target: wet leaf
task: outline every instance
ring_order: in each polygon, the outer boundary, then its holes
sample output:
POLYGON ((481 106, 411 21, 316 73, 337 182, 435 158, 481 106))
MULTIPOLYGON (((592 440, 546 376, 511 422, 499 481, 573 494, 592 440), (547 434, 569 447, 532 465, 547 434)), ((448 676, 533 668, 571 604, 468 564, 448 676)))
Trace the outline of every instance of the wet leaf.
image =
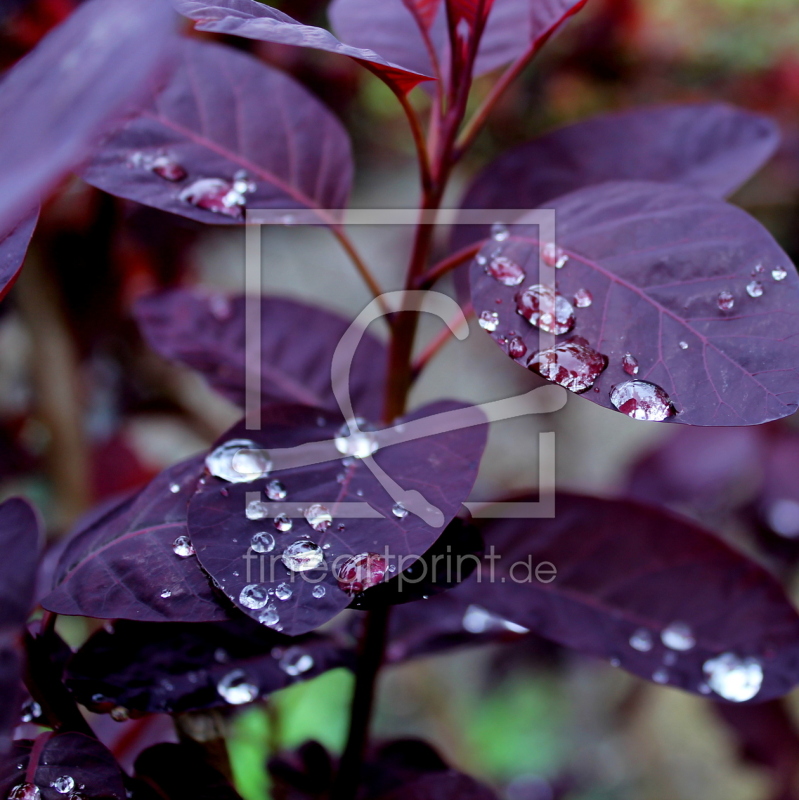
POLYGON ((298 83, 281 72, 229 47, 182 39, 175 46, 178 64, 168 83, 151 103, 105 143, 83 175, 88 182, 110 193, 206 223, 235 224, 244 222, 244 206, 260 209, 345 208, 351 183, 352 161, 349 140, 338 119, 298 83))

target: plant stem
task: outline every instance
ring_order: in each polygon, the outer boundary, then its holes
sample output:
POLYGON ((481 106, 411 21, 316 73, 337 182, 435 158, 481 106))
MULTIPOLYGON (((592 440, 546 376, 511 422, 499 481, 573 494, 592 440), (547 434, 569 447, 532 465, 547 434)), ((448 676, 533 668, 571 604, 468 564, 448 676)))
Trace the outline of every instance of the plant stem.
POLYGON ((429 154, 425 135, 418 115, 405 94, 398 92, 397 97, 407 117, 416 149, 419 164, 421 184, 424 192, 429 192, 432 188, 432 175, 429 154))
POLYGON ((374 704, 377 677, 384 658, 390 608, 389 606, 370 610, 366 616, 364 632, 361 638, 356 675, 356 680, 351 709, 349 733, 331 796, 337 800, 354 800, 359 786, 374 704))
MULTIPOLYGON (((446 325, 438 335, 431 340, 413 364, 412 371, 414 381, 427 365, 446 344, 454 336, 450 325, 446 325)), ((467 318, 475 313, 473 307, 469 302, 468 307, 463 310, 467 318)))
POLYGON ((439 262, 422 275, 417 281, 417 288, 422 289, 428 289, 437 281, 446 274, 457 267, 473 259, 482 247, 483 242, 479 242, 468 246, 458 251, 439 262))

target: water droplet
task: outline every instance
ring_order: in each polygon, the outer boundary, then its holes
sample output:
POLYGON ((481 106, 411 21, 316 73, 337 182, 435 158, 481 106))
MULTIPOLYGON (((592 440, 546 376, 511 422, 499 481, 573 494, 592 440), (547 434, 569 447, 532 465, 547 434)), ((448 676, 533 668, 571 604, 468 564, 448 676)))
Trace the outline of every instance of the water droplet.
POLYGON ((668 683, 669 679, 669 674, 667 670, 663 668, 659 668, 653 673, 652 678, 653 681, 660 684, 664 684, 668 683))
POLYGON ((313 504, 306 509, 304 513, 305 518, 308 523, 315 531, 322 532, 328 529, 332 522, 332 516, 328 509, 324 506, 319 504, 313 504))
POLYGON ((679 651, 687 651, 692 649, 696 643, 692 630, 687 624, 680 622, 673 622, 666 627, 661 633, 661 642, 668 648, 679 651))
POLYGON ((477 605, 472 604, 468 606, 462 620, 463 628, 468 632, 474 634, 478 634, 494 630, 506 630, 518 634, 529 633, 529 629, 505 619, 477 605))
POLYGON ((290 531, 293 526, 293 520, 283 513, 279 513, 273 520, 274 527, 280 532, 284 533, 290 531))
POLYGON ((631 353, 626 353, 622 358, 622 366, 625 372, 629 375, 636 375, 639 370, 639 365, 637 360, 631 353))
POLYGON ((180 535, 174 541, 172 547, 174 553, 181 558, 185 558, 194 555, 195 551, 188 536, 184 535, 180 535))
POLYGON ((130 717, 129 714, 128 709, 122 706, 115 706, 110 712, 110 718, 116 722, 124 722, 128 721, 130 717))
POLYGON ((259 622, 265 626, 275 628, 278 624, 280 619, 275 607, 270 604, 261 614, 258 619, 259 622))
POLYGON ((239 597, 239 603, 243 606, 250 609, 259 609, 264 607, 267 603, 269 599, 269 595, 264 587, 256 584, 251 584, 244 587, 241 591, 239 597))
POLYGON ((244 671, 240 669, 235 669, 225 675, 219 682, 217 686, 217 690, 220 696, 228 703, 232 705, 240 705, 252 702, 258 697, 258 687, 252 684, 244 671))
POLYGON ((214 652, 214 660, 218 663, 225 663, 229 660, 229 656, 227 652, 224 648, 217 648, 214 652))
POLYGON ((260 554, 271 552, 275 546, 275 539, 273 535, 265 531, 255 533, 252 537, 250 546, 253 551, 260 554))
POLYGON ((542 259, 547 266, 553 267, 560 269, 564 267, 568 261, 568 257, 562 249, 553 243, 547 243, 542 247, 541 252, 542 259))
POLYGON ((318 585, 313 588, 312 594, 314 598, 319 599, 325 596, 326 592, 326 587, 322 585, 318 585))
POLYGON ((774 501, 768 508, 766 512, 766 519, 769 526, 775 533, 786 538, 793 539, 799 537, 799 502, 788 498, 782 498, 774 501))
POLYGON ((640 652, 649 652, 652 648, 653 644, 652 635, 648 630, 642 628, 635 631, 629 639, 629 643, 632 648, 640 652))
POLYGON ((39 719, 42 715, 42 709, 39 703, 32 699, 30 699, 22 705, 21 712, 21 721, 27 723, 33 722, 39 719))
POLYGON ((287 495, 287 490, 281 481, 275 479, 269 482, 266 487, 266 494, 269 500, 274 501, 281 501, 286 499, 287 495))
POLYGON ((593 296, 589 290, 582 288, 575 292, 574 299, 574 305, 578 308, 586 308, 591 306, 593 301, 593 296))
POLYGON ((138 152, 132 155, 130 159, 131 166, 146 169, 166 180, 172 182, 177 182, 186 178, 187 174, 186 170, 180 165, 174 157, 163 153, 155 155, 138 152))
POLYGON ((728 291, 721 291, 717 298, 717 305, 720 310, 726 311, 731 310, 734 306, 734 296, 728 291))
POLYGON ((275 591, 275 595, 278 600, 284 601, 290 599, 293 593, 292 589, 289 585, 285 583, 280 583, 277 587, 275 591))
POLYGON ((757 298, 763 295, 764 289, 763 284, 758 281, 752 281, 747 285, 746 290, 748 295, 753 298, 757 298))
POLYGON ((241 439, 236 439, 224 443, 211 452, 206 458, 205 463, 206 467, 211 474, 228 482, 250 482, 268 475, 272 465, 267 453, 263 450, 253 441, 241 439))
POLYGON ((499 321, 498 313, 490 311, 482 311, 478 320, 480 327, 489 332, 493 332, 497 329, 499 321))
POLYGON ((491 226, 491 236, 493 240, 499 242, 506 241, 509 237, 509 230, 504 224, 496 223, 491 226))
POLYGON ((359 459, 368 457, 378 450, 378 443, 373 433, 369 429, 369 425, 363 418, 356 418, 344 424, 339 430, 334 441, 337 451, 348 457, 359 459))
POLYGON ((773 280, 778 282, 784 280, 787 276, 787 272, 783 267, 778 267, 773 269, 771 273, 773 280))
MULTIPOLYGON (((181 201, 211 212, 238 219, 242 217, 242 209, 246 202, 245 194, 237 190, 235 183, 226 180, 215 178, 198 179, 182 190, 178 196, 181 201)), ((239 184, 239 188, 243 188, 243 184, 239 184)))
POLYGON ((314 658, 300 647, 289 647, 279 660, 279 666, 289 676, 295 677, 305 673, 314 667, 314 658))
POLYGON ((710 688, 720 696, 730 701, 737 702, 743 702, 754 698, 760 690, 763 679, 763 670, 759 661, 754 658, 741 658, 729 652, 706 661, 703 666, 703 670, 710 688))
POLYGON ((73 778, 65 775, 57 778, 51 782, 51 787, 57 792, 61 794, 67 794, 73 791, 75 787, 75 782, 73 778))
POLYGON ((171 591, 167 589, 163 589, 160 594, 161 598, 166 599, 170 597, 171 597, 172 593, 171 591))
POLYGON ((245 511, 245 514, 248 520, 259 520, 264 519, 269 516, 269 508, 268 504, 260 500, 251 500, 248 504, 245 511))
POLYGON ((527 347, 521 337, 517 335, 511 335, 506 341, 508 353, 509 356, 514 359, 521 359, 527 354, 527 347))
POLYGON ((663 389, 656 385, 645 381, 634 380, 613 387, 610 395, 610 399, 613 406, 622 413, 636 420, 657 421, 662 421, 676 413, 669 397, 663 389))
POLYGON ((313 542, 308 540, 300 540, 288 546, 283 553, 281 558, 286 567, 295 572, 300 572, 315 569, 324 563, 324 554, 321 548, 313 542))
POLYGON ((575 325, 575 313, 573 307, 569 301, 551 287, 539 284, 530 287, 518 294, 515 299, 518 313, 533 325, 546 332, 558 335, 568 333, 575 325))
POLYGON ((561 344, 551 349, 541 351, 532 356, 528 363, 528 368, 545 378, 576 393, 584 392, 591 388, 602 372, 607 366, 608 360, 605 356, 586 345, 573 341, 561 344))
POLYGON ((41 794, 39 789, 35 784, 27 782, 14 786, 8 796, 9 800, 41 800, 41 794))
POLYGON ((493 256, 490 262, 486 263, 484 259, 486 273, 503 285, 508 286, 516 286, 522 283, 526 277, 524 271, 520 265, 508 258, 503 256, 493 256))
POLYGON ((340 566, 337 577, 339 588, 349 594, 357 594, 381 582, 385 577, 387 570, 387 563, 384 557, 376 553, 361 553, 350 558, 340 566))
POLYGON ((172 483, 169 488, 170 488, 170 492, 174 494, 179 493, 181 488, 179 484, 175 483, 172 483))
POLYGON ((397 502, 392 508, 392 512, 394 516, 400 519, 404 519, 408 514, 408 510, 402 505, 404 504, 397 502))

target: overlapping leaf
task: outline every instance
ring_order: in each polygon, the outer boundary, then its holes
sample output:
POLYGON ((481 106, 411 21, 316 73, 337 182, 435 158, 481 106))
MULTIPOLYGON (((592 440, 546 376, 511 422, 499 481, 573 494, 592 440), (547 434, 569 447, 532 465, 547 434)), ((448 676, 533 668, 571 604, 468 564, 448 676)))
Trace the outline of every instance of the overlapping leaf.
MULTIPOLYGON (((29 783, 38 788, 37 796, 47 800, 58 800, 72 793, 88 799, 125 800, 127 796, 122 772, 110 751, 97 740, 83 734, 68 732, 58 734, 44 733, 34 741, 22 740, 15 742, 11 753, 0 762, 0 794, 7 798, 15 787, 29 783), (67 790, 62 791, 52 784, 64 778, 72 780, 57 784, 67 790)), ((31 793, 19 797, 34 797, 31 793)))
POLYGON ((576 308, 576 323, 561 340, 577 335, 608 359, 608 366, 584 396, 610 409, 612 389, 633 378, 654 384, 666 392, 677 412, 670 420, 691 425, 734 426, 758 424, 794 413, 799 401, 799 278, 791 262, 767 231, 743 211, 690 188, 643 182, 613 182, 583 189, 554 201, 559 243, 569 260, 562 269, 539 273, 539 251, 551 243, 539 241, 537 228, 525 225, 514 226, 509 240, 500 243, 489 240, 484 249, 485 267, 474 261, 470 270, 471 296, 478 315, 485 310, 499 315, 491 335, 498 343, 515 333, 523 339, 527 352, 516 360, 526 366, 531 354, 539 350, 539 331, 517 313, 516 297, 520 290, 543 283, 542 275, 553 275, 558 292, 569 302, 578 293, 588 297, 591 306, 576 308), (518 286, 506 286, 488 274, 491 259, 499 253, 522 267, 526 279, 518 286), (638 363, 635 375, 626 373, 622 362, 628 353, 638 363))
POLYGON ((296 681, 311 678, 331 669, 352 664, 351 650, 331 636, 313 634, 293 639, 275 632, 242 615, 226 623, 153 623, 117 622, 112 631, 101 630, 92 636, 73 658, 67 669, 67 683, 79 702, 98 711, 107 711, 116 706, 122 706, 134 714, 166 712, 173 713, 228 705, 229 701, 218 690, 220 683, 233 673, 241 674, 242 681, 255 688, 254 697, 263 697, 296 681))
POLYGON ((83 176, 89 183, 114 194, 206 223, 229 224, 243 223, 242 203, 260 209, 344 208, 351 184, 352 162, 349 140, 338 119, 291 77, 246 55, 226 47, 190 40, 176 42, 177 66, 166 86, 145 109, 105 143, 83 176), (245 192, 237 192, 232 185, 237 174, 244 171, 253 185, 245 192), (222 181, 233 190, 233 196, 211 188, 197 181, 222 181), (166 159, 166 170, 153 166, 158 158, 166 159), (195 202, 185 199, 188 190, 195 202), (209 203, 219 210, 208 210, 209 203))
POLYGON ((186 513, 187 503, 203 470, 203 457, 199 456, 180 463, 162 472, 140 493, 76 531, 61 557, 55 574, 53 591, 41 602, 46 608, 59 614, 159 622, 168 621, 207 622, 227 619, 227 614, 194 556, 182 557, 174 552, 174 543, 178 537, 187 535, 186 513))
POLYGON ((0 237, 0 301, 4 298, 15 282, 21 268, 38 219, 38 211, 0 237))
MULTIPOLYGON (((703 694, 732 699, 744 681, 742 670, 725 681, 723 670, 712 668, 714 658, 730 653, 735 663, 747 664, 756 702, 786 694, 799 680, 799 617, 778 582, 764 569, 694 523, 661 510, 624 500, 609 500, 559 494, 557 516, 550 520, 494 520, 483 529, 487 547, 493 545, 501 558, 483 564, 482 575, 474 576, 444 597, 463 604, 476 603, 495 614, 578 651, 605 658, 642 677, 703 694), (536 579, 535 568, 546 562, 556 566, 558 575, 548 583, 536 579), (757 670, 762 670, 762 684, 757 688, 757 670)), ((541 572, 546 582, 552 572, 541 572)))
MULTIPOLYGON (((140 328, 151 347, 166 358, 180 360, 201 373, 217 391, 241 407, 245 406, 245 320, 248 301, 259 305, 261 340, 261 402, 296 402, 332 410, 339 408, 331 390, 331 359, 335 349, 349 325, 346 320, 326 310, 283 298, 269 297, 249 301, 243 296, 227 296, 177 289, 146 297, 137 303, 135 312, 140 328)), ((382 398, 380 388, 384 380, 387 356, 385 347, 369 334, 365 334, 350 368, 350 393, 356 413, 369 417, 378 417, 382 398)))
MULTIPOLYGON (((479 425, 380 448, 373 456, 378 466, 405 491, 419 491, 427 502, 441 511, 442 525, 434 528, 412 513, 399 517, 393 512, 395 501, 362 461, 350 459, 343 465, 337 451, 329 445, 330 461, 273 472, 267 480, 279 479, 284 485, 295 517, 291 531, 279 533, 272 524, 273 510, 263 519, 248 519, 244 513, 253 498, 266 502, 264 481, 231 484, 216 478, 209 478, 190 501, 188 527, 201 564, 240 609, 290 635, 298 635, 317 628, 349 605, 352 598, 338 586, 338 570, 350 557, 366 553, 388 554, 392 565, 407 568, 431 547, 471 491, 485 442, 485 426, 479 425), (324 561, 318 568, 298 573, 288 569, 280 558, 290 544, 306 539, 323 548, 324 561), (274 595, 254 608, 242 603, 241 591, 254 585, 273 592, 284 583, 291 592, 282 601, 274 595), (302 515, 313 504, 322 504, 332 514, 332 523, 327 530, 314 530, 302 515), (363 504, 383 518, 349 518, 338 508, 341 502, 363 504), (275 548, 260 555, 249 550, 253 535, 265 531, 276 538, 275 548), (320 585, 325 593, 319 597, 312 593, 320 585)), ((219 440, 249 439, 269 451, 292 448, 306 443, 333 439, 343 423, 340 417, 300 406, 273 406, 263 409, 260 431, 249 431, 240 423, 219 440)), ((406 419, 417 419, 465 406, 451 402, 429 405, 406 419)), ((484 419, 476 409, 468 410, 475 422, 484 419)))
POLYGON ((47 192, 69 171, 79 166, 102 135, 151 93, 155 77, 160 75, 172 41, 170 8, 164 0, 91 0, 80 7, 5 75, 0 87, 0 230, 7 230, 27 217, 47 192))
MULTIPOLYGON (((314 48, 347 56, 357 61, 380 77, 396 91, 407 93, 422 81, 429 80, 429 76, 420 74, 387 61, 372 50, 352 47, 340 42, 329 32, 321 28, 302 24, 280 11, 253 0, 175 0, 175 6, 180 13, 196 21, 196 28, 200 30, 244 37, 269 42, 314 48)), ((414 0, 414 8, 418 8, 421 20, 433 19, 437 3, 433 0, 423 0, 417 4, 414 0)))

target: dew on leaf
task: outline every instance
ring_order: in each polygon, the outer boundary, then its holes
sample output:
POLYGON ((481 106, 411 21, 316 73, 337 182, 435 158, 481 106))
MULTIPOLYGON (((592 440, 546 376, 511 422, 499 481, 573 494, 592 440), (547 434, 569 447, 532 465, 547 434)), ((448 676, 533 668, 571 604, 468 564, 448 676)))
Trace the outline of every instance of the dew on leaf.
POLYGON ((747 285, 746 290, 748 295, 753 298, 757 298, 763 295, 764 290, 763 284, 759 281, 752 281, 747 285))
POLYGON ((293 590, 287 583, 283 582, 276 587, 275 594, 278 600, 284 601, 290 599, 293 594, 293 590))
POLYGON ((730 292, 725 290, 719 293, 717 297, 717 305, 720 310, 726 311, 731 310, 734 306, 734 296, 730 292))
POLYGON ((287 495, 287 490, 281 481, 275 479, 269 482, 266 487, 266 494, 269 500, 274 501, 281 501, 286 499, 287 495))
POLYGON ((504 630, 520 634, 529 633, 529 629, 517 624, 489 611, 478 605, 472 604, 467 607, 462 620, 463 629, 472 634, 478 634, 496 630, 504 630))
POLYGON ((260 500, 253 500, 248 503, 245 512, 246 518, 253 521, 265 519, 269 514, 269 508, 268 504, 260 500))
POLYGON ((305 518, 309 525, 317 532, 322 532, 328 529, 332 523, 332 516, 328 509, 324 506, 319 504, 313 504, 306 509, 304 513, 305 518))
POLYGON ((528 363, 528 368, 545 378, 575 393, 581 393, 590 389, 608 364, 608 359, 602 354, 579 342, 565 342, 551 349, 540 351, 531 357, 528 363))
POLYGON ((398 502, 392 508, 392 512, 394 516, 400 519, 407 517, 408 511, 403 504, 398 502))
POLYGON ((547 266, 559 269, 563 268, 568 261, 568 257, 562 249, 553 243, 546 243, 541 250, 541 255, 542 259, 547 266))
POLYGON ((239 669, 235 669, 228 673, 221 679, 217 685, 217 692, 225 701, 231 705, 240 705, 252 702, 259 696, 258 688, 252 683, 243 670, 239 669))
POLYGON ((215 178, 198 179, 182 190, 178 196, 181 201, 202 209, 218 214, 236 219, 243 217, 242 208, 246 202, 245 195, 237 191, 231 181, 215 178))
POLYGON ((661 631, 661 641, 668 649, 679 651, 687 651, 692 649, 695 645, 696 641, 690 626, 681 622, 673 622, 661 631))
POLYGON ((21 710, 21 721, 27 723, 33 722, 41 718, 42 714, 42 709, 40 704, 31 698, 23 704, 21 710))
POLYGON ((181 487, 180 486, 180 485, 176 483, 172 483, 169 488, 171 493, 175 494, 180 492, 181 487))
POLYGON ((239 603, 243 606, 250 609, 258 609, 262 608, 267 604, 269 597, 267 590, 263 586, 256 584, 251 584, 244 587, 241 591, 239 597, 239 603))
POLYGON ((501 242, 506 241, 509 237, 509 230, 504 224, 496 223, 491 226, 491 238, 495 241, 501 242))
POLYGON ((256 553, 262 554, 270 552, 275 548, 275 539, 273 535, 265 531, 261 531, 254 534, 251 539, 250 548, 256 553))
POLYGON ((301 572, 316 569, 324 563, 324 554, 322 549, 314 542, 307 540, 299 540, 288 546, 283 553, 281 557, 283 562, 287 568, 295 572, 301 572))
POLYGON ((489 332, 493 332, 497 329, 499 322, 499 318, 497 312, 489 311, 485 310, 480 313, 478 320, 480 327, 489 332))
POLYGON ((224 443, 215 449, 206 457, 205 464, 210 474, 223 480, 234 483, 249 482, 268 475, 272 465, 267 453, 259 448, 255 442, 242 439, 236 439, 224 443))
POLYGON ((363 418, 357 418, 344 424, 339 430, 334 441, 335 446, 339 453, 351 458, 360 459, 370 457, 378 448, 378 442, 373 432, 367 430, 368 424, 363 418))
POLYGON ((582 288, 575 292, 574 299, 574 305, 578 308, 586 308, 591 306, 593 301, 593 296, 589 290, 582 288))
POLYGON ((783 267, 778 267, 773 269, 771 273, 773 280, 778 282, 784 280, 787 276, 787 272, 783 267))
POLYGON ((57 778, 51 783, 51 787, 57 792, 61 794, 68 794, 74 790, 75 786, 75 781, 71 776, 65 775, 57 778))
POLYGON ((611 404, 619 411, 636 420, 653 421, 662 421, 673 415, 675 411, 669 397, 661 387, 646 381, 635 380, 625 382, 612 388, 610 395, 611 404))
POLYGON ((180 535, 174 541, 172 547, 174 553, 181 558, 189 557, 195 554, 195 551, 188 536, 184 535, 180 535))
POLYGON ((548 333, 559 335, 567 333, 575 326, 575 315, 574 308, 568 300, 549 286, 538 284, 518 293, 515 299, 518 313, 533 325, 548 333))
POLYGON ((648 630, 642 628, 635 631, 631 636, 629 640, 629 643, 632 648, 640 652, 649 652, 652 648, 653 644, 652 635, 648 630))
POLYGON ((316 585, 312 591, 312 596, 317 599, 324 597, 326 593, 326 588, 322 585, 316 585))
POLYGON ((293 526, 293 520, 284 513, 280 513, 273 520, 274 527, 280 532, 284 533, 290 531, 293 526))
POLYGON ((12 788, 8 796, 8 800, 41 800, 41 793, 38 787, 32 783, 25 782, 17 785, 12 788))
POLYGON ((639 365, 637 360, 631 353, 625 353, 622 358, 622 367, 627 374, 632 376, 637 374, 639 371, 639 365))
POLYGON ((172 592, 168 589, 163 589, 160 594, 160 598, 166 599, 172 596, 172 592))
POLYGON ((680 341, 679 344, 680 349, 685 350, 687 350, 689 346, 687 342, 683 341, 680 341))
POLYGON ((519 335, 511 335, 506 341, 507 348, 509 356, 514 359, 519 359, 524 357, 527 352, 527 346, 519 335))
POLYGON ((743 702, 754 698, 760 690, 763 679, 763 670, 759 661, 754 658, 740 658, 733 653, 727 652, 704 662, 703 670, 709 686, 714 692, 727 700, 735 702, 743 702))
POLYGON ((294 646, 287 649, 278 662, 281 669, 289 676, 295 677, 305 673, 314 667, 314 658, 302 648, 294 646))
POLYGON ((504 256, 493 256, 489 262, 485 263, 485 272, 501 284, 507 286, 517 286, 523 282, 526 276, 524 271, 521 266, 512 260, 504 256))
POLYGON ((349 594, 357 594, 381 582, 387 573, 387 560, 379 554, 370 552, 358 554, 351 557, 340 566, 337 577, 339 588, 349 594))

